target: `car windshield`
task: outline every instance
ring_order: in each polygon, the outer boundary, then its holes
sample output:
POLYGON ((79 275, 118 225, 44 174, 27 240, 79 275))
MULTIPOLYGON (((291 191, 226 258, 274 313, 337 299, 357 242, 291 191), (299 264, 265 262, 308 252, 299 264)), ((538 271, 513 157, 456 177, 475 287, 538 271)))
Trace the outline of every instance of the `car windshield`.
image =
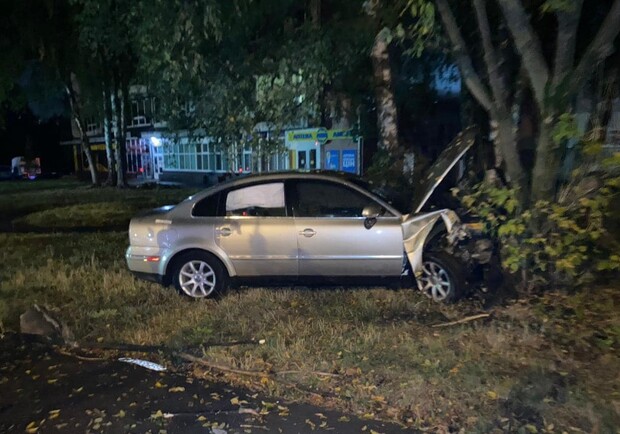
POLYGON ((402 214, 408 214, 408 205, 406 198, 400 193, 395 190, 385 186, 380 186, 376 185, 370 181, 357 177, 352 177, 348 179, 358 186, 372 193, 389 204, 402 214))

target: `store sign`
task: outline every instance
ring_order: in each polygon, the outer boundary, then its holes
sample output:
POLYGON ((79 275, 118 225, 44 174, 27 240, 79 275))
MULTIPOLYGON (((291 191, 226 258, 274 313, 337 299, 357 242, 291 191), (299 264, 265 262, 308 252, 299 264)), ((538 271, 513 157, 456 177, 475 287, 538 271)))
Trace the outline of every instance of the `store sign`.
POLYGON ((357 173, 357 150, 342 150, 342 171, 352 173, 357 173))
POLYGON ((319 128, 316 134, 317 142, 321 144, 325 144, 325 143, 328 139, 328 131, 324 128, 319 128))
POLYGON ((352 130, 327 130, 324 128, 320 128, 316 129, 311 129, 292 131, 287 132, 287 141, 307 141, 318 142, 323 144, 329 140, 353 139, 352 130))
POLYGON ((336 171, 340 170, 340 151, 338 150, 330 150, 326 152, 325 169, 328 170, 332 170, 336 171))

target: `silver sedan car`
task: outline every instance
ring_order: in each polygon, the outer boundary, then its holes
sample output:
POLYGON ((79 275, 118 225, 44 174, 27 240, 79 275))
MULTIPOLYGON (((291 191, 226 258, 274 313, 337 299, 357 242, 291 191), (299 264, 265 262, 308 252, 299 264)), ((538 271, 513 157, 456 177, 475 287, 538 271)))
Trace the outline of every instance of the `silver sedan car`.
POLYGON ((216 185, 188 198, 179 205, 160 208, 133 218, 129 228, 130 245, 125 256, 129 269, 140 277, 175 286, 181 293, 194 298, 211 297, 224 291, 232 279, 275 277, 304 281, 311 278, 339 278, 346 281, 355 278, 415 276, 418 288, 437 301, 451 301, 456 299, 465 287, 464 266, 444 249, 429 246, 431 238, 453 242, 462 235, 458 217, 453 211, 445 209, 419 213, 422 207, 438 183, 472 144, 473 140, 466 140, 461 137, 445 151, 439 168, 431 171, 419 203, 412 213, 403 214, 381 197, 366 189, 358 179, 328 172, 298 173, 290 172, 248 176, 216 185))

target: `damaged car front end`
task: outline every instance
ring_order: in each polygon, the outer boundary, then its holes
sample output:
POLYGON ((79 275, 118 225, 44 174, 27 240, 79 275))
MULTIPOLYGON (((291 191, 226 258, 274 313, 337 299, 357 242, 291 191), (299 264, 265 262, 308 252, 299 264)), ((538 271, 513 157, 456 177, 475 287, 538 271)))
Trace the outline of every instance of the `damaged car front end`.
POLYGON ((467 290, 475 286, 485 290, 498 279, 498 263, 495 243, 482 232, 479 224, 475 222, 464 223, 452 209, 442 209, 425 212, 421 211, 437 187, 462 157, 474 145, 476 130, 470 129, 460 134, 441 154, 423 182, 414 200, 415 208, 411 214, 404 215, 402 224, 404 249, 408 259, 410 269, 414 276, 418 289, 436 301, 450 302, 456 300, 467 290))

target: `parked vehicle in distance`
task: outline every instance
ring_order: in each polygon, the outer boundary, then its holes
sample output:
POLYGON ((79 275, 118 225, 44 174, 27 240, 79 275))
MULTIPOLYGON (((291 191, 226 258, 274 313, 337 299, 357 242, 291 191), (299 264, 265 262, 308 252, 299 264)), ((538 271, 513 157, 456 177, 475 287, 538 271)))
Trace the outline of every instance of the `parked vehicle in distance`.
POLYGON ((11 159, 11 170, 13 178, 18 179, 22 178, 27 179, 33 180, 37 178, 41 173, 40 158, 37 157, 30 161, 28 161, 22 156, 17 156, 11 159))
POLYGON ((465 250, 486 250, 478 245, 471 247, 471 238, 455 213, 447 209, 421 213, 421 209, 439 183, 473 143, 473 133, 459 136, 442 154, 427 178, 417 206, 411 213, 403 214, 384 199, 370 191, 359 178, 331 172, 290 172, 255 175, 231 180, 202 191, 175 206, 163 207, 132 218, 129 229, 130 245, 125 255, 129 269, 140 277, 175 286, 181 293, 194 298, 210 297, 222 292, 232 279, 285 278, 311 282, 317 278, 345 280, 375 277, 400 278, 413 272, 419 289, 437 301, 449 302, 455 300, 464 292, 470 267, 489 260, 490 254, 471 253, 465 250))

